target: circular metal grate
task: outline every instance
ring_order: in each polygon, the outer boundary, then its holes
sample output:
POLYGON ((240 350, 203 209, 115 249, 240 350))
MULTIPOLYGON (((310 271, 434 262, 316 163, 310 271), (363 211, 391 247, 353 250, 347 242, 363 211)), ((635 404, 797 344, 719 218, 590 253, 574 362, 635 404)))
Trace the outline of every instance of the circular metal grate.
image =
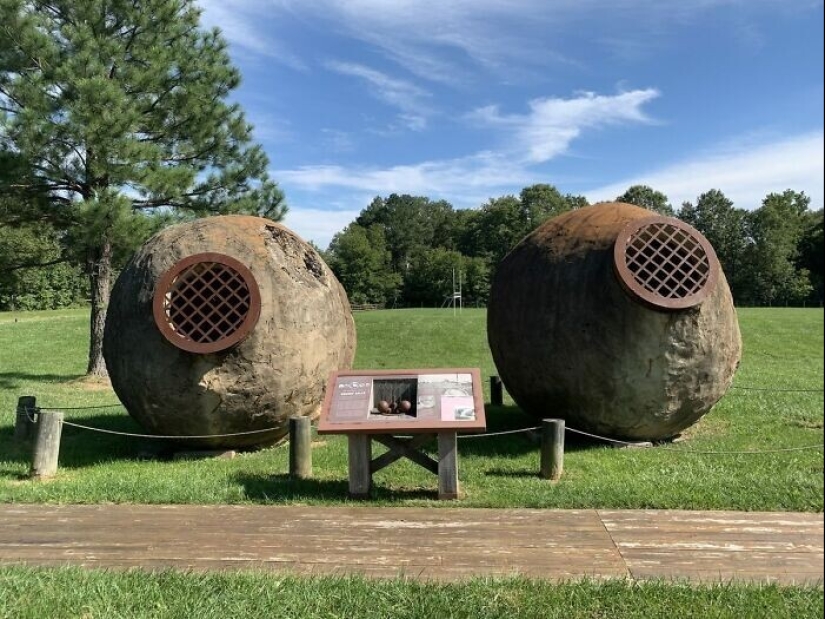
POLYGON ((250 270, 239 261, 226 255, 214 253, 204 253, 190 256, 178 262, 162 276, 156 288, 153 304, 153 310, 155 321, 161 332, 171 343, 184 350, 196 353, 212 353, 226 349, 238 343, 248 335, 254 327, 260 315, 261 304, 258 286, 250 270))
POLYGON ((677 219, 661 216, 656 216, 633 221, 620 232, 614 245, 614 263, 619 279, 629 292, 644 302, 656 308, 671 309, 683 309, 696 306, 708 296, 715 286, 718 277, 719 263, 712 246, 697 230, 677 219))

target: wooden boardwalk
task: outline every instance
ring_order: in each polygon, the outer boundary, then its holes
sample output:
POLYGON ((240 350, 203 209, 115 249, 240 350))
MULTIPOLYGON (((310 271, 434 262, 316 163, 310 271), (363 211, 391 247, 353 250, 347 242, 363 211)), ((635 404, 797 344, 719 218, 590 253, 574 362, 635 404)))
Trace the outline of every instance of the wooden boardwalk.
POLYGON ((554 580, 582 578, 683 579, 706 582, 735 580, 788 583, 823 583, 823 514, 674 511, 554 510, 515 509, 233 506, 157 506, 141 505, 61 506, 5 504, 0 505, 0 564, 203 569, 241 568, 282 570, 303 574, 335 574, 356 573, 378 577, 402 576, 442 580, 518 574, 554 580))

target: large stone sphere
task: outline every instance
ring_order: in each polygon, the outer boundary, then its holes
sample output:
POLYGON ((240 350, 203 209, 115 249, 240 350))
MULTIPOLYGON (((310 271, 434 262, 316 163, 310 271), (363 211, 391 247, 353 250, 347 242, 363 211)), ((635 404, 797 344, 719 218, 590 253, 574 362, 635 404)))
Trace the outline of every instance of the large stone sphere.
POLYGON ((671 439, 705 415, 730 386, 741 355, 741 338, 730 290, 713 249, 699 232, 682 222, 628 204, 604 203, 569 212, 548 221, 522 240, 500 263, 494 279, 488 311, 488 338, 497 370, 510 395, 522 409, 540 418, 563 418, 571 428, 613 438, 635 440, 671 439))
POLYGON ((204 447, 242 447, 269 444, 286 435, 290 415, 312 416, 318 412, 330 371, 351 367, 357 342, 347 294, 316 251, 287 228, 266 218, 233 215, 206 218, 166 228, 147 241, 121 273, 113 289, 104 332, 104 355, 114 390, 132 417, 153 434, 187 437, 236 434, 230 437, 186 440, 189 444, 204 447))

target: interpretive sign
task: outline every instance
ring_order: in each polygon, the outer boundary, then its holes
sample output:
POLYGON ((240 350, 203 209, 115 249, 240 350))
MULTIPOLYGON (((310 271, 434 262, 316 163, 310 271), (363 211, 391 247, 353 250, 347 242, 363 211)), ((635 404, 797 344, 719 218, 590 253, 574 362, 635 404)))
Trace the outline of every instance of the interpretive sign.
POLYGON ((479 368, 475 368, 443 369, 337 371, 330 376, 318 426, 318 434, 348 434, 349 494, 354 497, 368 496, 372 485, 372 474, 401 458, 407 458, 438 476, 438 495, 440 499, 455 499, 459 497, 457 438, 459 432, 485 432, 486 424, 479 368), (427 442, 434 439, 438 441, 438 460, 434 459, 422 449, 427 442), (373 440, 389 450, 373 459, 372 454, 373 440))
POLYGON ((445 369, 391 370, 347 370, 334 372, 328 381, 325 400, 318 425, 318 434, 331 433, 429 433, 453 430, 461 432, 483 432, 486 428, 480 373, 477 368, 445 369))

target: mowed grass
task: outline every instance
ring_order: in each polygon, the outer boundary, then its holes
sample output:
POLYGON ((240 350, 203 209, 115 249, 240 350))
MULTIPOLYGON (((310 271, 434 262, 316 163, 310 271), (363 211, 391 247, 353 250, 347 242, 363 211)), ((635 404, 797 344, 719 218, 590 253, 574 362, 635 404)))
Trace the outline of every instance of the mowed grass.
MULTIPOLYGON (((527 433, 462 438, 458 444, 462 499, 459 503, 436 501, 437 478, 409 461, 399 462, 375 474, 372 504, 493 507, 658 508, 823 511, 823 311, 819 309, 742 309, 739 313, 745 353, 732 390, 703 420, 688 431, 685 442, 646 449, 618 449, 568 434, 563 478, 553 485, 539 478, 539 448, 527 433)), ((40 483, 27 479, 31 448, 13 441, 14 410, 19 395, 35 395, 42 408, 66 408, 66 419, 106 429, 130 432, 144 431, 122 410, 108 386, 83 381, 87 350, 88 313, 71 311, 0 314, 0 502, 65 502, 340 504, 348 502, 346 439, 334 436, 315 437, 313 453, 314 478, 296 482, 288 478, 288 445, 242 453, 232 460, 144 460, 139 456, 156 442, 64 428, 58 477, 40 483), (113 405, 109 408, 75 408, 113 405)), ((495 372, 486 340, 486 311, 467 308, 455 317, 452 310, 400 310, 357 313, 358 368, 479 367, 485 380, 485 399, 489 402, 487 377, 495 372)), ((540 420, 526 416, 506 397, 503 407, 487 407, 489 432, 536 427, 540 420)))
POLYGON ((0 568, 0 616, 18 619, 69 618, 106 619, 162 617, 172 619, 243 617, 295 618, 422 619, 448 618, 523 619, 572 619, 676 617, 683 618, 804 619, 822 616, 823 593, 821 587, 791 587, 734 585, 684 586, 653 582, 638 584, 622 581, 595 582, 586 581, 557 584, 519 578, 441 584, 401 579, 378 581, 354 577, 301 578, 255 572, 239 573, 119 572, 73 569, 0 568))

